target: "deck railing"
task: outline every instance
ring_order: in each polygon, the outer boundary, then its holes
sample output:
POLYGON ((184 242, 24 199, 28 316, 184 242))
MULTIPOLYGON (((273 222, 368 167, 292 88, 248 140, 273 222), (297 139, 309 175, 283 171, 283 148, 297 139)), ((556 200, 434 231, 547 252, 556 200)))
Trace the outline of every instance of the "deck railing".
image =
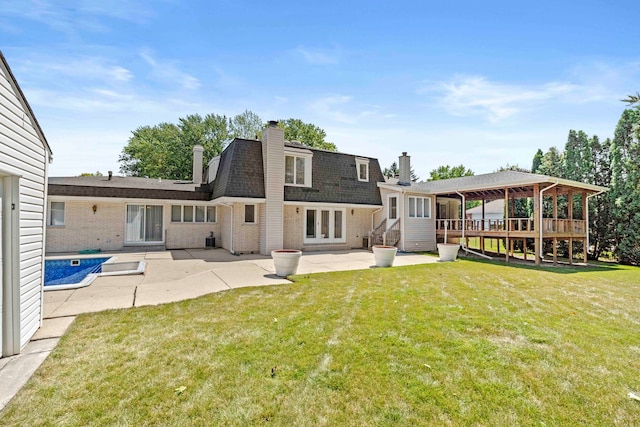
MULTIPOLYGON (((459 231, 463 229, 470 231, 506 232, 504 231, 514 232, 518 231, 527 232, 534 231, 538 228, 536 222, 530 218, 509 218, 505 219, 469 219, 465 220, 459 219, 436 219, 436 230, 445 230, 445 223, 448 223, 448 229, 454 231, 459 231)), ((586 233, 586 221, 582 220, 556 219, 544 218, 542 222, 542 229, 543 233, 569 233, 582 234, 586 233)))

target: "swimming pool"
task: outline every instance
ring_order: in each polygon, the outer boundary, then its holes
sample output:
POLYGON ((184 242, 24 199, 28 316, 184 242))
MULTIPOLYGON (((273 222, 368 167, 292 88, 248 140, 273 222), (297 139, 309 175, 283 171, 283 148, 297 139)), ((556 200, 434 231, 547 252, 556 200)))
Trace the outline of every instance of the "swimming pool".
POLYGON ((93 281, 102 270, 102 264, 110 259, 110 257, 100 257, 96 258, 82 258, 45 260, 45 277, 44 290, 71 289, 87 286, 93 281))

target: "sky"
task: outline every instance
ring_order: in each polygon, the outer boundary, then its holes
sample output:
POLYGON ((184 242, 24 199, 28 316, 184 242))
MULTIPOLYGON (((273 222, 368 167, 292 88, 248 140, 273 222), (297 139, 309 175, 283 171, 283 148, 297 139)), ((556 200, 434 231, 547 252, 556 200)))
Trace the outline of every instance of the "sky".
POLYGON ((1 0, 0 5, 0 46, 45 134, 54 154, 49 176, 74 176, 84 172, 119 173, 118 157, 136 127, 171 122, 192 113, 233 116, 249 109, 266 120, 296 118, 323 128, 340 151, 377 158, 384 169, 407 151, 416 174, 423 180, 440 165, 463 165, 480 175, 510 164, 530 169, 536 149, 563 148, 570 128, 603 138, 611 137, 625 105, 619 100, 640 91, 640 37, 637 30, 640 1, 519 1, 306 1, 182 0, 1 0))

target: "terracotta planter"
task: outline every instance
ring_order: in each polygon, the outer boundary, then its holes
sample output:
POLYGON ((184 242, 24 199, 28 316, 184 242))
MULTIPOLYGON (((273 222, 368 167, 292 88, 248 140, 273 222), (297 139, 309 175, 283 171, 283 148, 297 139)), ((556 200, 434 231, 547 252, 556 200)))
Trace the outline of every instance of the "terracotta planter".
POLYGON ((372 248, 374 255, 375 263, 377 267, 390 267, 392 266, 397 252, 397 248, 393 246, 378 245, 374 245, 372 248))
POLYGON ((280 250, 273 250, 271 253, 276 271, 276 275, 280 277, 285 277, 296 273, 302 252, 299 250, 282 249, 280 250))
POLYGON ((446 262, 447 261, 455 261, 457 257, 460 246, 459 244, 447 243, 438 243, 437 245, 440 261, 446 262))

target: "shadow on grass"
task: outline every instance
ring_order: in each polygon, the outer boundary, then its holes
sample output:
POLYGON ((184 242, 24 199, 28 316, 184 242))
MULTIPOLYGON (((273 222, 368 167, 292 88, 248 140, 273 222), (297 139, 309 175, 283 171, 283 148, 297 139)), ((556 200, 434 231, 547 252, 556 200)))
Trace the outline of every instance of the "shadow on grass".
POLYGON ((591 262, 587 265, 551 264, 545 262, 537 267, 532 261, 527 261, 511 258, 509 262, 495 259, 489 260, 484 259, 471 255, 465 255, 459 258, 470 262, 497 265, 501 265, 507 268, 512 268, 528 270, 544 271, 561 274, 569 274, 587 272, 609 272, 624 269, 621 265, 613 263, 591 262))

